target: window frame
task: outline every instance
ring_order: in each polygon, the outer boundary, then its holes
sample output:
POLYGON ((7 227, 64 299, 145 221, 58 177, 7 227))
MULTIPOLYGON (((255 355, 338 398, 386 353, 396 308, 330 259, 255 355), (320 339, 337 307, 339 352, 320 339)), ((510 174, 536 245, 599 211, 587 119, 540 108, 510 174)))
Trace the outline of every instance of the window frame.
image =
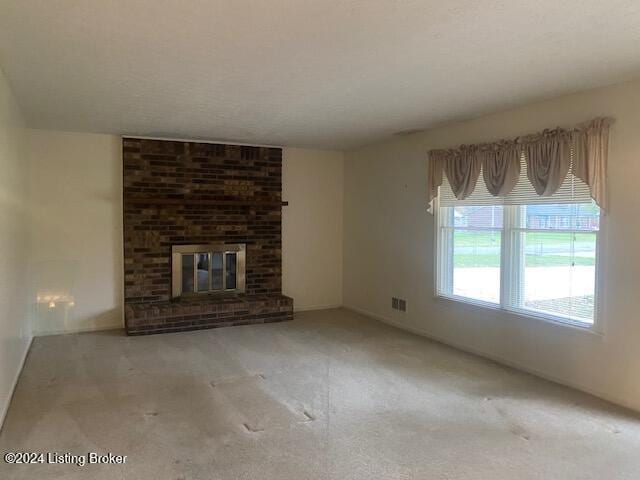
MULTIPOLYGON (((513 218, 507 220, 507 215, 511 215, 522 206, 504 205, 502 227, 487 230, 501 230, 500 267, 500 290, 499 303, 495 303, 453 294, 442 294, 439 290, 440 283, 444 272, 440 250, 441 237, 440 233, 443 227, 443 216, 440 204, 440 195, 433 200, 432 209, 434 220, 434 263, 435 269, 433 294, 436 299, 458 303, 472 307, 479 307, 485 309, 502 312, 520 317, 542 321, 556 325, 593 333, 599 336, 604 335, 604 326, 602 320, 602 314, 604 301, 602 293, 604 273, 603 254, 603 246, 605 242, 605 231, 606 217, 600 209, 599 229, 593 232, 596 238, 594 290, 594 316, 591 324, 565 317, 527 309, 511 307, 507 301, 507 289, 502 287, 511 281, 513 269, 505 263, 512 261, 511 248, 509 234, 516 230, 525 231, 539 231, 535 229, 530 229, 508 226, 515 225, 513 218)), ((571 230, 563 230, 567 232, 576 233, 571 230)), ((550 228, 550 232, 558 232, 550 228)), ((483 230, 480 228, 472 230, 483 230)), ((447 257, 452 258, 452 254, 447 257)))

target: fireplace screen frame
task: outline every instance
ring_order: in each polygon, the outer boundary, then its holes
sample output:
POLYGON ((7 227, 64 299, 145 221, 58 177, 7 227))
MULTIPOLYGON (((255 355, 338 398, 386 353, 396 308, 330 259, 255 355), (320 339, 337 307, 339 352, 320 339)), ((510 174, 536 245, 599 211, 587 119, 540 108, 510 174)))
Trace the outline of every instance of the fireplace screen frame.
POLYGON ((225 244, 212 244, 172 245, 172 298, 184 297, 205 294, 238 293, 245 293, 246 275, 246 244, 225 244), (192 255, 194 260, 193 273, 193 291, 183 292, 183 263, 181 258, 185 255, 192 255), (208 290, 198 290, 201 281, 198 277, 197 255, 208 254, 208 266, 207 274, 208 290), (222 288, 213 289, 213 260, 214 254, 222 254, 222 288), (235 254, 235 288, 227 288, 227 281, 229 277, 227 267, 228 254, 235 254))

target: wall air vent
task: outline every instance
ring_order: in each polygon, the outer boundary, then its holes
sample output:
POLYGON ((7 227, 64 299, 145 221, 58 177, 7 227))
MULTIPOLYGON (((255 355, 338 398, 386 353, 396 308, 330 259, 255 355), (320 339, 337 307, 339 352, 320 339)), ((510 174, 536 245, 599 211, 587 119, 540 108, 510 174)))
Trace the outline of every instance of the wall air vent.
POLYGON ((407 310, 407 304, 406 300, 394 297, 392 297, 392 309, 397 310, 401 312, 406 312, 407 310))

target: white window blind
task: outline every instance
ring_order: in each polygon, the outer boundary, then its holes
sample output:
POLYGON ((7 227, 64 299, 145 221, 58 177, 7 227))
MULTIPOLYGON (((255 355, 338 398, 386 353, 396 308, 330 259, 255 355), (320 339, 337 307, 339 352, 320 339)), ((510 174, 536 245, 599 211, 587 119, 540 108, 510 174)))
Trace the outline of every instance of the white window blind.
POLYGON ((440 191, 440 205, 444 207, 454 206, 505 205, 545 204, 592 203, 589 188, 584 182, 569 172, 560 188, 553 196, 547 197, 539 196, 527 178, 527 166, 523 155, 520 161, 521 168, 519 180, 511 192, 506 197, 496 197, 489 193, 485 185, 481 171, 475 189, 471 195, 463 200, 456 199, 445 175, 440 191))

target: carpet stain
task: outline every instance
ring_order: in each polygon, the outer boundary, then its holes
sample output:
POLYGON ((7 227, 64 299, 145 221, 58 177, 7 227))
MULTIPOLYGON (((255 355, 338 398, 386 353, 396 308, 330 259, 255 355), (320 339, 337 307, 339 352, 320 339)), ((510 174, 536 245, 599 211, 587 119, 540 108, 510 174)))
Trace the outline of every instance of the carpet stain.
POLYGON ((215 382, 217 381, 211 381, 209 382, 211 386, 215 388, 219 385, 241 381, 252 378, 259 378, 263 380, 266 380, 266 376, 264 374, 260 373, 259 374, 247 376, 240 376, 231 378, 221 381, 215 382))
POLYGON ((497 406, 496 410, 504 419, 509 425, 509 432, 516 436, 517 436, 524 440, 529 441, 531 437, 528 431, 522 426, 516 422, 501 408, 497 406))
POLYGON ((254 433, 256 433, 264 431, 264 429, 256 428, 251 426, 247 423, 243 423, 244 428, 249 432, 254 433))
POLYGON ((515 435, 518 436, 524 440, 528 441, 530 440, 530 436, 527 431, 523 427, 518 425, 514 425, 511 429, 510 427, 510 432, 515 435))

